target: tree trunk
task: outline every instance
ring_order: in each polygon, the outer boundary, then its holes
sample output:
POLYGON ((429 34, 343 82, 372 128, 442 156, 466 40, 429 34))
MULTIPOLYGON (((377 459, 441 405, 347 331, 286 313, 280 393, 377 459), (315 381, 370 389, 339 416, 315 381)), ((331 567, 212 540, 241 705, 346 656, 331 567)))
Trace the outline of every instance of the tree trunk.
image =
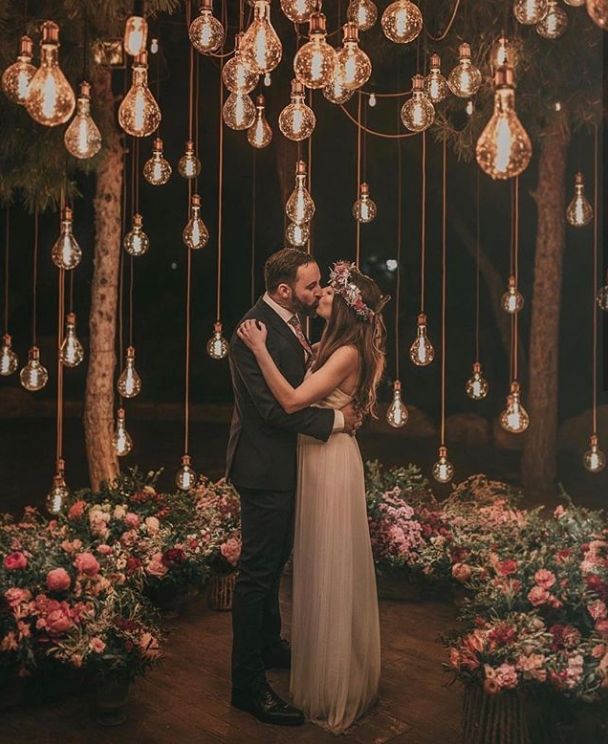
POLYGON ((538 206, 538 219, 533 288, 529 351, 529 377, 528 388, 523 387, 523 399, 530 416, 530 425, 525 437, 522 464, 522 480, 526 494, 538 501, 554 495, 557 470, 558 386, 558 355, 563 253, 565 244, 565 215, 566 205, 565 184, 567 153, 570 135, 565 115, 557 112, 547 123, 541 145, 537 191, 533 194, 538 206))
POLYGON ((121 200, 123 172, 121 135, 116 124, 116 115, 111 84, 111 69, 95 66, 93 73, 94 100, 97 104, 99 121, 106 150, 104 160, 98 172, 94 202, 95 224, 94 270, 92 282, 89 326, 90 332, 90 349, 86 388, 84 419, 85 436, 91 488, 98 489, 102 481, 112 481, 119 472, 118 460, 112 445, 114 418, 114 371, 116 363, 115 340, 121 235, 121 200))

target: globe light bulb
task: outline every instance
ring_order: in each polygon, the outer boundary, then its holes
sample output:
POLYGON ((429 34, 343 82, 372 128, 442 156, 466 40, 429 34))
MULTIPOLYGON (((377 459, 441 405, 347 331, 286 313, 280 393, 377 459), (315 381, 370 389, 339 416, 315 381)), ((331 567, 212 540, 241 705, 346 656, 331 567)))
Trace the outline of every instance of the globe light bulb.
POLYGON ((558 5, 557 0, 549 0, 547 13, 541 21, 536 26, 537 33, 543 38, 552 40, 561 37, 566 31, 568 24, 568 15, 561 5, 558 5))
POLYGON ((326 16, 321 13, 315 13, 310 16, 309 29, 309 41, 298 50, 295 56, 293 65, 296 78, 305 86, 312 89, 320 89, 331 84, 335 76, 337 65, 337 55, 335 49, 327 43, 326 16))
POLYGON ((432 103, 439 103, 447 97, 449 90, 446 78, 442 75, 440 66, 441 60, 439 54, 432 54, 430 62, 430 71, 424 80, 424 89, 428 97, 432 103))
POLYGON ((490 52, 490 65, 493 76, 500 67, 510 67, 514 69, 517 65, 519 60, 520 46, 519 40, 515 41, 505 36, 500 36, 493 45, 490 52))
POLYGON ((359 31, 366 31, 373 27, 377 19, 378 11, 376 5, 370 0, 350 0, 347 10, 347 20, 356 24, 359 31))
POLYGON ((245 32, 241 44, 241 51, 243 60, 253 73, 264 74, 276 68, 282 59, 282 46, 279 38, 270 21, 270 0, 255 0, 253 21, 245 32))
POLYGON ((519 23, 526 25, 534 25, 540 22, 548 12, 548 0, 515 0, 513 10, 515 16, 519 23))
POLYGON ((368 105, 373 108, 377 106, 377 100, 375 92, 373 92, 369 95, 368 100, 368 105))
POLYGON ((568 223, 575 227, 582 227, 587 225, 593 220, 593 210, 585 195, 583 174, 579 171, 575 177, 575 193, 567 209, 566 215, 568 223))
POLYGON ((126 429, 125 416, 125 412, 124 408, 118 408, 116 426, 112 439, 112 446, 117 456, 122 457, 127 455, 132 450, 133 444, 132 440, 126 429))
POLYGON ((185 145, 185 151, 184 153, 178 162, 178 173, 183 177, 187 179, 194 179, 200 174, 201 168, 201 163, 194 151, 194 145, 192 141, 188 140, 185 145))
POLYGON ((20 372, 20 381, 22 386, 28 391, 35 392, 40 390, 47 384, 48 378, 48 373, 44 366, 40 363, 40 352, 37 346, 32 346, 28 353, 28 361, 26 365, 20 372))
POLYGON ((473 373, 466 383, 466 395, 473 400, 481 400, 487 397, 489 386, 487 381, 483 376, 481 364, 478 362, 473 363, 473 373))
POLYGON ((154 55, 155 53, 156 55, 159 51, 159 42, 158 38, 152 38, 151 40, 150 49, 150 53, 154 55))
POLYGON ((372 70, 371 62, 368 56, 359 46, 359 32, 356 24, 349 22, 343 25, 343 46, 337 51, 337 68, 335 74, 342 86, 350 90, 355 90, 361 87, 369 80, 372 70))
POLYGON ((19 364, 17 355, 12 348, 12 337, 8 334, 3 334, 2 345, 0 348, 0 375, 5 376, 9 376, 17 370, 19 364))
POLYGON ((280 0, 281 8, 283 12, 290 21, 300 24, 307 22, 310 18, 311 14, 315 11, 317 3, 316 0, 280 0))
POLYGON ((126 365, 119 377, 117 383, 117 388, 120 395, 125 398, 135 398, 141 391, 142 384, 141 379, 135 368, 135 347, 129 346, 126 353, 126 365))
POLYGON ((501 301, 501 305, 504 311, 510 314, 515 314, 520 312, 524 305, 524 297, 519 291, 517 285, 517 280, 515 276, 511 275, 508 280, 508 289, 502 296, 501 301))
POLYGON ((143 52, 134 58, 132 69, 132 84, 127 94, 121 102, 119 107, 118 118, 121 128, 128 134, 135 137, 143 137, 151 135, 158 127, 161 121, 161 111, 148 86, 148 72, 147 53, 143 52))
POLYGON ((133 15, 128 18, 125 24, 123 40, 124 51, 131 56, 136 57, 146 50, 148 30, 148 25, 146 20, 143 16, 133 15))
POLYGON ((207 353, 212 359, 217 360, 225 359, 229 352, 229 345, 227 340, 223 337, 222 330, 222 324, 218 320, 214 325, 214 333, 207 343, 206 348, 207 353))
POLYGON ((279 129, 286 138, 298 142, 310 137, 316 125, 316 118, 313 111, 304 101, 304 96, 305 90, 303 84, 297 80, 292 80, 291 87, 291 103, 286 106, 281 112, 279 116, 279 129))
POLYGON ((482 82, 482 78, 480 70, 471 63, 471 51, 469 43, 464 43, 459 46, 460 61, 458 65, 452 70, 448 78, 448 85, 453 94, 462 98, 470 98, 477 92, 482 82))
POLYGON ((421 132, 427 129, 433 124, 435 117, 435 111, 434 107, 425 91, 425 78, 421 75, 415 75, 412 79, 412 96, 402 105, 400 114, 403 125, 409 130, 413 132, 421 132))
POLYGON ((123 242, 124 248, 129 255, 134 256, 140 256, 146 253, 149 248, 149 239, 147 235, 143 230, 143 218, 141 214, 135 213, 132 219, 132 228, 125 236, 123 242))
POLYGON ((468 116, 472 116, 475 110, 475 107, 472 99, 469 99, 466 104, 465 110, 468 116))
POLYGON ((66 270, 72 270, 80 263, 82 256, 82 252, 80 247, 73 235, 72 231, 73 225, 73 214, 71 208, 66 206, 62 209, 61 228, 59 237, 53 246, 51 253, 52 260, 57 267, 66 270))
POLYGON ((200 215, 201 199, 198 194, 193 194, 191 200, 190 217, 183 231, 183 240, 186 246, 192 250, 196 250, 204 248, 207 244, 209 240, 209 233, 205 224, 200 215))
POLYGON ((249 94, 231 93, 226 100, 224 104, 222 114, 224 122, 227 126, 235 130, 240 130, 249 129, 255 120, 256 112, 256 108, 249 94))
POLYGON ((46 497, 46 507, 47 511, 50 515, 57 516, 63 512, 69 500, 70 493, 65 481, 64 474, 64 463, 61 459, 57 461, 56 473, 53 479, 52 486, 46 497))
POLYGON ((239 94, 245 94, 249 93, 256 87, 258 80, 258 75, 247 66, 243 61, 240 49, 243 33, 238 33, 235 38, 235 49, 234 56, 230 58, 222 68, 222 77, 224 85, 230 93, 239 94))
POLYGON ((441 483, 447 483, 451 481, 454 475, 454 468, 451 462, 447 458, 448 453, 446 446, 440 446, 438 452, 438 459, 434 465, 432 470, 432 474, 435 480, 441 483))
POLYGON ((287 242, 292 246, 300 248, 307 244, 310 238, 310 223, 306 222, 299 225, 295 223, 291 222, 286 226, 285 237, 287 242))
POLYGON ((323 87, 323 96, 332 103, 340 105, 346 103, 351 98, 355 91, 353 90, 346 89, 339 80, 337 75, 335 75, 327 85, 323 87))
POLYGON ((511 433, 518 434, 523 432, 528 428, 529 422, 529 417, 520 400, 520 387, 518 382, 513 381, 511 385, 511 389, 510 393, 507 397, 507 402, 505 410, 501 413, 499 421, 502 428, 511 433))
POLYGON ((369 187, 367 183, 361 183, 359 193, 359 197, 353 206, 352 212, 355 219, 358 223, 366 223, 370 222, 376 217, 377 209, 375 202, 370 199, 369 192, 369 187))
POLYGON ((608 311, 608 271, 607 273, 605 283, 598 291, 596 298, 597 303, 601 310, 608 311))
POLYGON ((564 0, 564 2, 568 5, 572 7, 581 7, 585 5, 586 4, 586 0, 564 0))
POLYGON ((69 368, 77 367, 84 360, 84 350, 76 334, 76 315, 73 313, 68 313, 66 317, 66 326, 64 338, 60 348, 60 360, 63 365, 69 368))
POLYGON ((101 134, 90 113, 90 86, 88 82, 82 82, 80 88, 80 94, 77 100, 76 114, 66 131, 64 135, 64 141, 66 148, 70 154, 79 159, 87 159, 93 157, 101 148, 101 134))
POLYGON ((272 130, 265 116, 265 101, 263 95, 258 95, 256 102, 256 112, 254 122, 248 130, 247 135, 248 142, 254 147, 258 149, 262 149, 270 144, 273 135, 272 130))
POLYGON ((528 167, 532 154, 532 144, 515 111, 515 97, 513 83, 513 72, 511 68, 499 68, 495 75, 495 95, 494 112, 478 140, 476 146, 476 159, 481 169, 492 178, 502 180, 518 176, 528 167))
POLYGON ((195 49, 202 54, 208 54, 216 51, 223 45, 225 33, 222 25, 219 20, 213 16, 213 4, 212 0, 201 0, 200 15, 190 24, 189 31, 189 38, 195 49))
POLYGON ((272 83, 272 79, 271 75, 268 71, 264 76, 263 79, 263 83, 265 87, 270 87, 272 83))
POLYGON ((587 12, 596 25, 605 30, 608 29, 608 0, 586 0, 587 12))
POLYGON ((386 418, 389 425, 394 428, 400 428, 406 425, 409 415, 408 411, 401 398, 401 383, 399 380, 395 380, 393 384, 393 397, 392 402, 387 411, 386 418))
POLYGON ((185 491, 189 491, 196 485, 197 479, 197 475, 191 466, 191 459, 189 455, 183 455, 181 459, 181 466, 176 476, 176 485, 179 490, 185 491))
POLYGON ((12 64, 3 71, 1 82, 3 91, 11 101, 20 105, 25 105, 27 100, 29 86, 36 72, 36 67, 32 64, 33 50, 33 44, 32 39, 28 36, 22 36, 20 40, 19 53, 16 62, 12 64))
POLYGON ((427 336, 427 318, 425 313, 419 313, 417 321, 417 335, 410 348, 410 360, 417 366, 427 366, 432 363, 435 355, 435 351, 433 346, 427 336))
POLYGON ((602 471, 606 465, 606 457, 603 451, 599 449, 599 443, 597 435, 593 434, 590 438, 590 449, 584 453, 583 464, 587 471, 594 473, 602 471))
POLYGON ((170 164, 165 158, 163 152, 163 141, 159 138, 155 138, 153 145, 153 150, 152 157, 145 162, 143 172, 144 177, 150 185, 157 186, 164 185, 169 179, 172 172, 172 168, 170 164))
POLYGON ((307 173, 306 164, 302 161, 296 162, 295 187, 286 204, 285 210, 287 216, 291 222, 300 225, 310 222, 315 212, 315 204, 309 192, 306 187, 306 177, 307 173))
POLYGON ((40 44, 40 66, 34 75, 28 88, 25 104, 29 114, 36 122, 45 126, 55 126, 65 123, 73 114, 75 107, 75 97, 74 92, 58 64, 59 32, 59 26, 51 21, 45 21, 42 25, 42 38, 40 44))
POLYGON ((409 43, 418 37, 423 27, 423 19, 422 14, 417 5, 409 0, 397 0, 389 5, 383 13, 381 20, 381 24, 384 35, 391 41, 402 44, 409 43))

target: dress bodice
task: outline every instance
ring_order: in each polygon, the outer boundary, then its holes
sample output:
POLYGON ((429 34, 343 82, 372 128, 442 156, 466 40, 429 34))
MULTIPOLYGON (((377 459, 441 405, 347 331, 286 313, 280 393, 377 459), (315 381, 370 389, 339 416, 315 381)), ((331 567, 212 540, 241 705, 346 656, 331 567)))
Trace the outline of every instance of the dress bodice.
POLYGON ((324 408, 339 409, 343 408, 353 400, 353 396, 346 393, 338 387, 333 391, 322 401, 316 404, 316 406, 324 408))

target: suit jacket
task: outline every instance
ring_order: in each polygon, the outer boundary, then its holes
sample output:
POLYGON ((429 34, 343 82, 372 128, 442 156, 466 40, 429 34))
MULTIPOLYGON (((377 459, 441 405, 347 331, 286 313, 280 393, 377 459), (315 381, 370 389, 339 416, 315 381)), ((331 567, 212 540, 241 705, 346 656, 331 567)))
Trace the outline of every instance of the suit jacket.
MULTIPOLYGON (((334 410, 309 407, 292 414, 285 413, 268 388, 253 352, 239 339, 235 332, 231 340, 229 358, 235 402, 227 452, 226 477, 237 486, 253 489, 289 491, 295 489, 297 470, 296 446, 298 432, 326 442, 334 428, 334 410)), ((263 321, 268 329, 267 346, 272 357, 284 376, 294 388, 299 386, 305 377, 305 353, 296 336, 283 320, 261 297, 242 320, 255 319, 263 321)))

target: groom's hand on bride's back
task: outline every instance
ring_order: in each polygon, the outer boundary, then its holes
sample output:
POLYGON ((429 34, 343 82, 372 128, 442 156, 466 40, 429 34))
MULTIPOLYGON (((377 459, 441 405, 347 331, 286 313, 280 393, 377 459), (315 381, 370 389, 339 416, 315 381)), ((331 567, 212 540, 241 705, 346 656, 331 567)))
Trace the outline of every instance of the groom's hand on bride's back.
POLYGON ((344 432, 353 435, 355 434, 362 424, 363 420, 362 414, 355 405, 354 403, 350 403, 340 410, 344 417, 344 432))

